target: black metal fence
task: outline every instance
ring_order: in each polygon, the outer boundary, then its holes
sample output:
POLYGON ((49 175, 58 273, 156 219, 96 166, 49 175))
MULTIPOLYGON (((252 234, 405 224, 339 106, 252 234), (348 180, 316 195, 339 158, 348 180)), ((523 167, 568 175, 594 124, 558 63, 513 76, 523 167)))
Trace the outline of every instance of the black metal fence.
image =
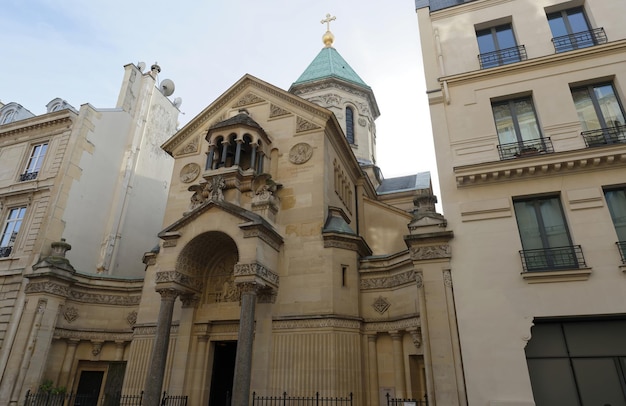
MULTIPOLYGON (((92 394, 86 395, 70 393, 61 393, 55 394, 48 392, 31 393, 29 390, 26 395, 24 406, 94 406, 98 405, 98 394, 92 394)), ((114 399, 104 399, 104 404, 114 406, 142 406, 144 391, 137 395, 121 395, 119 392, 114 399)), ((184 395, 176 396, 169 395, 164 391, 160 403, 161 406, 187 406, 188 400, 188 396, 184 395)))
POLYGON ((353 402, 353 395, 351 392, 348 397, 321 397, 317 391, 315 396, 309 397, 288 396, 286 392, 283 392, 282 396, 258 396, 254 391, 252 402, 252 406, 352 406, 353 402))
POLYGON ((387 405, 390 406, 428 406, 428 399, 426 394, 423 400, 411 399, 406 399, 392 398, 388 392, 386 395, 387 401, 387 405))

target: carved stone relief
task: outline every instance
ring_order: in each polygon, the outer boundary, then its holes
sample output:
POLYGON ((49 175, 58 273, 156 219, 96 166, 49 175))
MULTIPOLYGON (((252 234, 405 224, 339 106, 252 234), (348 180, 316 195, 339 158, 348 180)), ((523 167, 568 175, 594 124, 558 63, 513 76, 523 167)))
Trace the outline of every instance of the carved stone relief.
POLYGON ((389 309, 390 305, 389 301, 385 298, 381 296, 380 296, 373 302, 372 306, 378 313, 382 314, 384 313, 389 309))
POLYGON ((309 144, 305 143, 298 143, 291 148, 289 152, 289 161, 292 163, 297 165, 305 163, 312 157, 313 152, 313 148, 309 144))
POLYGON ((240 107, 248 105, 258 103, 266 101, 265 100, 252 93, 248 93, 238 100, 233 107, 240 107))
POLYGON ((377 278, 373 278, 361 279, 361 289, 372 289, 387 288, 391 288, 399 286, 416 281, 416 274, 414 270, 410 270, 405 272, 390 276, 386 276, 377 278))
POLYGON ((76 320, 79 316, 77 309, 75 307, 69 306, 71 307, 67 307, 63 313, 63 315, 65 319, 68 323, 71 323, 76 320))
POLYGON ((179 175, 180 180, 184 183, 188 183, 192 182, 197 179, 201 171, 201 166, 196 163, 189 163, 182 168, 179 175))
POLYGON ((126 319, 127 323, 132 327, 136 324, 137 318, 137 311, 132 311, 127 315, 126 319))
POLYGON ((411 259, 416 260, 447 258, 451 258, 450 247, 448 244, 442 244, 442 245, 419 247, 411 247, 410 251, 411 259))
POLYGON ((303 118, 298 116, 296 120, 296 133, 307 131, 321 128, 321 127, 311 122, 306 120, 303 118))
POLYGON ((290 112, 280 107, 273 104, 271 104, 270 107, 270 116, 268 117, 272 118, 281 116, 291 114, 290 112))
POLYGON ((443 273, 443 277, 444 285, 449 288, 452 288, 452 284, 451 271, 449 270, 444 270, 443 273))
POLYGON ((196 138, 192 140, 181 149, 175 156, 180 156, 195 153, 198 151, 199 142, 199 138, 196 138))

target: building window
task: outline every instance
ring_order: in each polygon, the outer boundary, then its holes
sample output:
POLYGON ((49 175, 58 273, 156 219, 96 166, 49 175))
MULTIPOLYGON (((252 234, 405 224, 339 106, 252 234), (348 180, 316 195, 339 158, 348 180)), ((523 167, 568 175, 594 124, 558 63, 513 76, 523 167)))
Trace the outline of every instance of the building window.
POLYGON ((0 125, 5 124, 7 124, 13 121, 17 113, 17 111, 15 110, 9 110, 4 113, 4 114, 0 119, 0 125))
POLYGON ((605 189, 604 193, 608 208, 617 234, 618 239, 617 243, 623 263, 626 263, 626 187, 614 189, 605 189))
POLYGON ((8 257, 11 253, 22 222, 24 218, 26 207, 24 206, 10 209, 0 236, 0 257, 8 257))
POLYGON ((493 67, 518 62, 526 58, 526 52, 524 46, 518 46, 515 39, 511 23, 480 30, 476 32, 480 54, 478 57, 481 69, 493 67))
POLYGON ((48 145, 47 143, 44 143, 33 146, 29 159, 24 172, 20 177, 20 181, 24 181, 36 179, 41 168, 45 155, 48 145))
POLYGON ((499 144, 498 148, 501 159, 506 159, 534 154, 544 152, 552 152, 552 147, 549 139, 543 139, 538 123, 532 99, 529 97, 528 97, 492 103, 492 109, 499 140, 499 144))
POLYGON ((580 247, 574 247, 572 244, 559 197, 542 197, 527 199, 514 199, 514 208, 523 249, 520 253, 522 260, 524 271, 541 271, 578 268, 584 266, 584 260, 580 247))
POLYGON ((626 333, 626 319, 600 319, 594 320, 580 319, 582 320, 549 321, 533 320, 532 337, 525 348, 528 370, 536 406, 571 405, 626 405, 626 342, 623 338, 626 333))
POLYGON ((603 83, 574 88, 571 90, 575 105, 583 130, 582 134, 588 147, 621 142, 626 142, 626 138, 625 115, 612 83, 603 83))
POLYGON ((349 144, 353 144, 355 143, 354 132, 354 111, 351 107, 347 107, 346 110, 346 136, 349 143, 349 144))
POLYGON ((553 35, 552 41, 557 53, 564 52, 576 49, 589 47, 598 44, 608 42, 604 30, 601 28, 591 30, 582 7, 574 8, 555 12, 547 14, 548 21, 553 35))

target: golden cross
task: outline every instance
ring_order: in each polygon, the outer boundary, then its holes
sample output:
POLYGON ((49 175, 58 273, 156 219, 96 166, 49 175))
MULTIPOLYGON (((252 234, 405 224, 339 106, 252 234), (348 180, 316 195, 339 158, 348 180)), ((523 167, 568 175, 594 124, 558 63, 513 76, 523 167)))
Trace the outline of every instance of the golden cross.
POLYGON ((327 13, 329 14, 326 14, 326 18, 322 20, 321 21, 322 24, 326 23, 327 25, 327 31, 330 31, 330 22, 336 20, 336 17, 334 16, 331 17, 331 14, 327 13))

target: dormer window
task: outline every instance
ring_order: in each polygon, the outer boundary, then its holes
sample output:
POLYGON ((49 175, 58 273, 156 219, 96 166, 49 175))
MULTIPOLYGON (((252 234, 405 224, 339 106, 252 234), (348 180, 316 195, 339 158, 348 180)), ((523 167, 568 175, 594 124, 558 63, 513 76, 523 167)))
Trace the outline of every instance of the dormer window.
POLYGON ((5 124, 7 124, 13 121, 15 116, 17 112, 16 110, 7 110, 0 118, 0 125, 5 124))
POLYGON ((346 137, 350 145, 355 143, 354 132, 354 111, 352 107, 346 107, 346 111, 345 115, 346 121, 346 137))
POLYGON ((42 143, 33 146, 31 150, 30 156, 24 172, 20 176, 20 181, 26 181, 36 179, 40 170, 48 147, 48 143, 42 143))

